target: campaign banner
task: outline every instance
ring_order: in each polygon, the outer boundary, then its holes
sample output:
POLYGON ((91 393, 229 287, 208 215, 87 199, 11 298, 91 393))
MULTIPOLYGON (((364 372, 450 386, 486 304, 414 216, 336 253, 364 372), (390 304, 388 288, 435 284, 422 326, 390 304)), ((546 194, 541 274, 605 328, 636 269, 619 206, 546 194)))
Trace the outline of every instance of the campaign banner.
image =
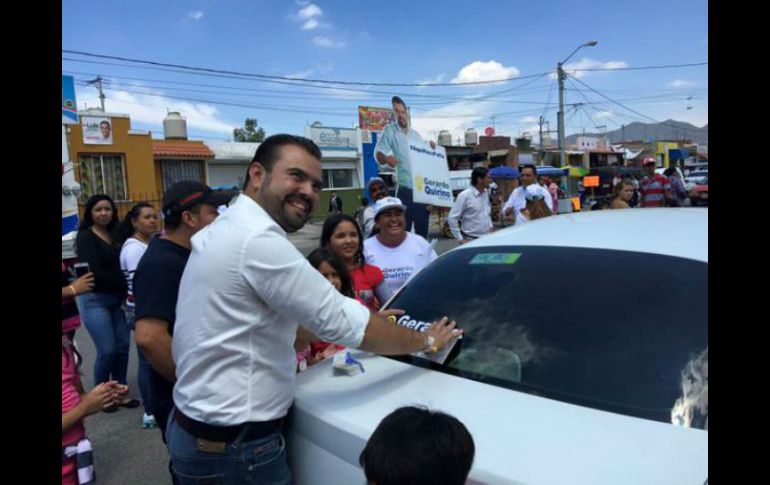
POLYGON ((77 105, 75 95, 74 77, 62 75, 62 124, 78 124, 77 105))
POLYGON ((112 127, 110 118, 102 117, 88 117, 84 116, 80 118, 82 119, 83 144, 100 144, 104 145, 113 143, 112 136, 112 127))
POLYGON ((409 153, 413 185, 413 201, 419 203, 447 207, 452 207, 454 200, 451 187, 451 182, 446 155, 445 147, 439 145, 433 150, 428 146, 417 146, 410 144, 409 153))
POLYGON ((393 111, 389 108, 380 108, 376 107, 358 106, 359 123, 359 127, 363 130, 378 132, 382 132, 387 125, 396 120, 393 111))

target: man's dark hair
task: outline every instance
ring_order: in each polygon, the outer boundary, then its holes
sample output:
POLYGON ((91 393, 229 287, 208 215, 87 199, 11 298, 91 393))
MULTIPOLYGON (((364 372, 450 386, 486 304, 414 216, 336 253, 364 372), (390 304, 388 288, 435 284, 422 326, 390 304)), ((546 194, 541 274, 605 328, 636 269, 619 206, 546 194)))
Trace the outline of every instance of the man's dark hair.
POLYGON ((527 165, 522 165, 519 167, 519 171, 520 173, 523 172, 524 169, 531 169, 533 172, 535 177, 537 177, 537 169, 535 165, 529 164, 525 164, 527 165))
POLYGON ((471 185, 475 187, 479 180, 485 177, 489 172, 488 168, 482 167, 477 167, 473 169, 471 176, 471 185))
POLYGON ((676 169, 672 167, 668 167, 663 173, 664 176, 669 177, 676 174, 676 169))
POLYGON ((177 212, 170 216, 164 217, 164 228, 167 230, 174 230, 178 229, 181 225, 182 221, 182 215, 186 210, 194 214, 198 215, 203 204, 202 203, 198 203, 189 208, 179 212, 177 212))
POLYGON ((391 104, 400 104, 406 108, 406 105, 404 101, 398 96, 393 96, 391 102, 391 104))
POLYGON ((379 485, 461 485, 465 483, 471 468, 475 453, 475 446, 472 437, 465 426, 457 419, 447 414, 418 407, 407 406, 398 409, 383 419, 370 438, 360 456, 359 461, 364 470, 367 481, 379 485))
POLYGON ((304 149, 309 154, 321 161, 322 155, 320 148, 311 140, 307 138, 288 134, 277 134, 266 138, 258 147, 253 158, 249 164, 242 189, 244 190, 248 187, 249 179, 249 169, 253 163, 258 162, 262 165, 267 173, 270 173, 274 164, 278 159, 280 155, 281 147, 288 145, 294 145, 304 149))

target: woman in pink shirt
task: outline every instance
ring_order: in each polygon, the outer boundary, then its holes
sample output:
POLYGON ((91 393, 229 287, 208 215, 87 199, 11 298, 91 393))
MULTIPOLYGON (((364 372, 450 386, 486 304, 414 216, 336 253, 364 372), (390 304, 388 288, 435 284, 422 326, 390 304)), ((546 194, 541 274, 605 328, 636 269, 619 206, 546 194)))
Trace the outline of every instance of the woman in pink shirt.
POLYGON ((62 379, 62 485, 74 485, 92 483, 94 479, 90 443, 85 436, 84 418, 114 404, 125 396, 128 388, 119 384, 115 380, 100 384, 86 394, 83 388, 78 371, 78 362, 82 361, 69 336, 80 324, 79 316, 73 302, 76 295, 89 292, 93 287, 93 274, 89 273, 68 284, 66 266, 62 263, 62 379))

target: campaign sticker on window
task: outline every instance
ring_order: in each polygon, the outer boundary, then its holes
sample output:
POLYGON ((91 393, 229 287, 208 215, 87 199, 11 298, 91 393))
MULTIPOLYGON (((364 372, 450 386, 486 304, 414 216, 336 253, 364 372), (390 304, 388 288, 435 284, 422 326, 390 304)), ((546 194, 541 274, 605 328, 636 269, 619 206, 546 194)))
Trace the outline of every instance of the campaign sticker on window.
POLYGON ((473 257, 469 264, 475 264, 482 265, 480 264, 495 265, 511 265, 516 263, 521 256, 521 253, 480 253, 473 257))
MULTIPOLYGON (((462 339, 462 335, 458 333, 456 337, 449 342, 445 347, 435 352, 427 353, 423 351, 416 352, 411 355, 432 361, 441 364, 443 364, 456 344, 458 339, 462 339)), ((398 318, 394 316, 387 317, 390 321, 400 326, 421 332, 427 331, 433 323, 414 319, 409 314, 405 314, 398 318)), ((455 329, 454 333, 459 332, 455 329)))

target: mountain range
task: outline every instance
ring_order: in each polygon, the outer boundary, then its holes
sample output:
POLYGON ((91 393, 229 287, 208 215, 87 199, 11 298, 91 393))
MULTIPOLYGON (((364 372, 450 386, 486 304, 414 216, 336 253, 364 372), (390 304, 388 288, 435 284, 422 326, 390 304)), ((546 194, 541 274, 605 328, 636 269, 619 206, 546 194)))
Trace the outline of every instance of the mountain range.
MULTIPOLYGON (((708 145, 708 123, 700 128, 689 123, 672 120, 667 120, 661 123, 651 124, 636 122, 626 125, 622 128, 607 132, 607 137, 610 143, 619 143, 623 141, 679 140, 684 139, 691 140, 698 145, 708 145)), ((602 138, 605 133, 591 133, 587 132, 583 134, 572 134, 565 138, 566 145, 575 144, 578 136, 588 136, 602 138)))

